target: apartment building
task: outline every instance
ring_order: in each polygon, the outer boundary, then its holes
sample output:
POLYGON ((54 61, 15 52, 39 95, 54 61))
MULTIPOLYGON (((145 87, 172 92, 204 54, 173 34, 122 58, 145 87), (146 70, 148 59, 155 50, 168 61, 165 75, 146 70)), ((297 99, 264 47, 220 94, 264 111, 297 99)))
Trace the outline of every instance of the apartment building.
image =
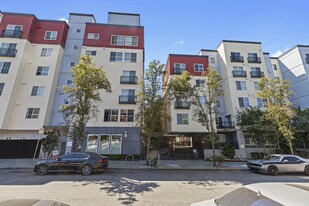
POLYGON ((307 89, 309 85, 308 80, 309 82, 309 45, 297 45, 296 46, 285 52, 278 57, 278 61, 282 74, 283 78, 289 80, 291 85, 290 89, 294 92, 293 96, 291 97, 291 101, 295 107, 299 106, 304 109, 309 107, 309 90, 307 89))
POLYGON ((1 30, 0 44, 0 142, 0 157, 33 157, 38 140, 43 127, 50 124, 50 121, 57 84, 59 74, 64 53, 64 48, 69 27, 65 21, 56 21, 39 19, 34 15, 30 14, 8 13, 1 13, 0 32, 1 30))
MULTIPOLYGON (((250 141, 236 125, 236 113, 249 106, 255 106, 263 108, 263 102, 257 96, 259 79, 263 77, 272 78, 282 78, 279 66, 278 59, 269 57, 269 53, 263 53, 261 42, 234 41, 224 40, 218 46, 216 50, 201 49, 198 56, 204 57, 207 63, 204 66, 214 69, 220 74, 222 81, 223 96, 219 98, 217 105, 219 111, 216 117, 216 126, 219 138, 215 148, 220 148, 226 143, 232 144, 236 149, 236 158, 244 158, 251 157, 251 152, 255 151, 256 145, 250 141)), ((181 132, 192 133, 202 133, 203 136, 208 135, 203 126, 199 123, 193 120, 190 115, 191 111, 188 103, 177 103, 177 99, 175 105, 188 106, 183 110, 179 110, 171 105, 170 113, 172 118, 168 124, 169 134, 177 134, 176 137, 181 137, 181 132), (178 116, 176 117, 180 111, 185 111, 187 120, 185 126, 177 127, 179 120, 178 116)), ((186 66, 187 57, 184 55, 170 55, 166 66, 167 74, 164 81, 167 81, 175 75, 171 69, 177 68, 176 66, 180 65, 182 69, 176 74, 181 74, 182 71, 189 70, 186 66), (170 64, 174 56, 178 58, 170 64)), ((210 157, 212 153, 211 146, 207 140, 202 145, 205 158, 210 157)), ((192 71, 193 81, 191 84, 199 86, 198 75, 195 71, 192 71)), ((199 148, 191 144, 191 151, 199 148)))

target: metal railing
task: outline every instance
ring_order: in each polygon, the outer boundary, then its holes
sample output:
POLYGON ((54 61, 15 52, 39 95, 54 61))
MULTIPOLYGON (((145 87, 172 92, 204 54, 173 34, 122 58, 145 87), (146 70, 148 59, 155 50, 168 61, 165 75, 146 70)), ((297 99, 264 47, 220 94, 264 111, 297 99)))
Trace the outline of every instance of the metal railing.
POLYGON ((222 129, 226 128, 230 128, 234 129, 235 127, 235 123, 231 121, 225 121, 217 123, 216 124, 217 128, 222 129))
POLYGON ((136 96, 130 95, 120 95, 119 98, 119 104, 136 104, 136 96))
POLYGON ((138 78, 137 76, 121 76, 120 79, 120 83, 123 84, 137 84, 138 78))
POLYGON ((230 61, 233 62, 244 62, 244 60, 243 56, 230 56, 230 61))
POLYGON ((15 57, 17 52, 17 50, 15 49, 4 48, 0 48, 0 56, 13 57, 15 57))
POLYGON ((190 103, 185 101, 177 101, 173 103, 175 104, 174 105, 175 109, 189 109, 190 107, 190 103))
POLYGON ((233 77, 247 77, 246 71, 232 71, 233 75, 233 77))
POLYGON ((264 72, 256 71, 251 71, 250 74, 252 78, 259 78, 264 77, 264 72))
POLYGON ((247 58, 248 62, 249 63, 261 63, 261 58, 259 57, 249 57, 247 58))
POLYGON ((174 74, 182 74, 182 72, 186 71, 186 69, 174 68, 174 74))
POLYGON ((21 38, 22 32, 23 31, 15 30, 2 30, 1 35, 1 37, 17 38, 21 38))

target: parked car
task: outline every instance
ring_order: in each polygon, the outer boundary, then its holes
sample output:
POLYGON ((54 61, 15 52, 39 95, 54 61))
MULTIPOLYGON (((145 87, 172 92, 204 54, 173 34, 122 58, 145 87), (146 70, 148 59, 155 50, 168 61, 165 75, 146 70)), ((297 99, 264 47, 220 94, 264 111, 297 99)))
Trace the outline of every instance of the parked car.
POLYGON ((48 173, 48 172, 61 171, 73 171, 80 172, 84 175, 90 175, 92 172, 104 170, 108 168, 108 158, 104 156, 102 156, 96 153, 90 152, 80 153, 82 152, 72 152, 74 153, 70 153, 63 155, 59 158, 55 159, 43 160, 37 163, 34 168, 34 172, 35 172, 39 175, 44 175, 48 173))
POLYGON ((0 206, 70 206, 67 204, 52 200, 47 200, 29 199, 9 199, 11 200, 7 200, 0 202, 0 206))
POLYGON ((309 183, 257 183, 255 184, 246 185, 237 189, 218 198, 199 202, 191 204, 191 206, 253 206, 280 206, 284 205, 293 206, 307 206, 309 197, 309 183))
POLYGON ((248 160, 247 163, 247 167, 253 171, 255 171, 272 175, 277 175, 278 173, 295 172, 305 172, 308 176, 309 174, 309 160, 300 157, 295 155, 294 155, 273 154, 267 156, 260 160, 248 160))

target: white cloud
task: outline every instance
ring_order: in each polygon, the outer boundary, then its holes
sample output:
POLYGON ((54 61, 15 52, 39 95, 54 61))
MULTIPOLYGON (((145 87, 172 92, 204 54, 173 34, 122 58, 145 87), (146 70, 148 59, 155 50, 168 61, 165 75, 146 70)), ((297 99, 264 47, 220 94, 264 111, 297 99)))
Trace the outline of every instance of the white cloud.
POLYGON ((174 46, 180 46, 184 45, 184 40, 180 40, 175 43, 174 42, 174 46))
POLYGON ((66 23, 68 23, 68 19, 67 19, 64 17, 61 18, 57 20, 62 21, 66 21, 66 23))
POLYGON ((279 50, 277 51, 270 56, 275 57, 276 57, 280 56, 283 52, 279 50))

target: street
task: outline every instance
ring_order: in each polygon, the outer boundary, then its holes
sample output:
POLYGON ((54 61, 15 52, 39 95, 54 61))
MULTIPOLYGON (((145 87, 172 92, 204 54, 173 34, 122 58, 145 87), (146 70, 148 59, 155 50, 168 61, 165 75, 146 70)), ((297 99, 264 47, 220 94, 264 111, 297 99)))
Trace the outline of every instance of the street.
POLYGON ((176 170, 109 170, 105 172, 83 177, 80 173, 60 173, 49 174, 45 176, 38 176, 30 171, 18 171, 0 170, 0 201, 17 198, 48 199, 56 200, 74 206, 89 205, 189 205, 194 202, 214 198, 222 195, 245 184, 261 182, 298 182, 309 183, 309 177, 302 174, 272 176, 254 173, 247 171, 228 171, 176 170))

